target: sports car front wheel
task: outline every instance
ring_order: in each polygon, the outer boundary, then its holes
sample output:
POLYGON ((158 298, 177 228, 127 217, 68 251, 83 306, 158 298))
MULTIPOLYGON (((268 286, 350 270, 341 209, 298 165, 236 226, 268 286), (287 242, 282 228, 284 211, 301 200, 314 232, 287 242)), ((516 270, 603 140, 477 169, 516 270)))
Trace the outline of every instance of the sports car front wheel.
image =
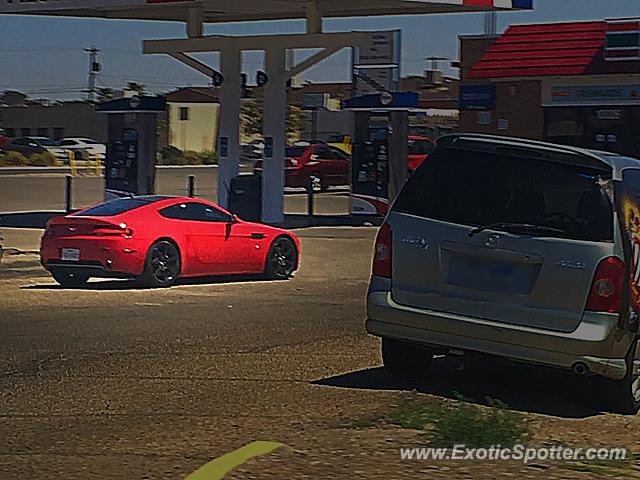
POLYGON ((273 241, 269 249, 266 260, 265 271, 265 276, 270 279, 279 279, 283 280, 289 278, 295 270, 297 265, 297 250, 292 240, 286 237, 279 237, 273 241))
POLYGON ((144 270, 142 275, 139 278, 140 283, 148 287, 168 287, 172 285, 177 281, 180 271, 180 255, 178 249, 172 242, 166 240, 162 240, 156 242, 150 247, 146 257, 144 270))

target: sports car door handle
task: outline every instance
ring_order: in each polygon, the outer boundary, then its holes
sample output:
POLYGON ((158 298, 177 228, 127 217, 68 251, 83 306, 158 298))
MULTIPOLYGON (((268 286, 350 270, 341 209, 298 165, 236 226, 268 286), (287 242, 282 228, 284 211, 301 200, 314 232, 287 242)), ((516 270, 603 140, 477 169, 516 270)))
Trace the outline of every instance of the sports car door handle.
POLYGON ((259 233, 251 233, 250 237, 252 238, 250 239, 261 239, 265 238, 265 234, 259 233))

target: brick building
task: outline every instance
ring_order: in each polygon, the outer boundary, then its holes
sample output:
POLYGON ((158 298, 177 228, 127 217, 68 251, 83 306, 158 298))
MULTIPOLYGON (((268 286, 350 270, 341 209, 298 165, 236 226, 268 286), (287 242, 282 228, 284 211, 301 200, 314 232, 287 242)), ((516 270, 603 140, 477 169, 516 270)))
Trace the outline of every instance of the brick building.
POLYGON ((525 137, 640 156, 640 19, 624 19, 604 21, 512 26, 499 36, 464 36, 460 38, 461 85, 460 102, 461 113, 460 128, 465 131, 525 137))

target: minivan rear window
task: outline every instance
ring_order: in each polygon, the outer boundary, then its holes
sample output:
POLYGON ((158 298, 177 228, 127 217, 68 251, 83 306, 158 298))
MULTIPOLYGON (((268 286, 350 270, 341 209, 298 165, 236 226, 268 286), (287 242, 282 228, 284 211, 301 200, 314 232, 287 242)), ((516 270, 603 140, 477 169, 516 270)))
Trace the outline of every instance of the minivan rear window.
POLYGON ((613 241, 613 210, 610 202, 602 187, 602 171, 580 166, 524 157, 456 149, 437 149, 421 166, 406 183, 394 205, 393 210, 421 217, 474 227, 478 227, 501 223, 523 223, 554 228, 564 232, 551 234, 556 237, 592 241, 613 241))

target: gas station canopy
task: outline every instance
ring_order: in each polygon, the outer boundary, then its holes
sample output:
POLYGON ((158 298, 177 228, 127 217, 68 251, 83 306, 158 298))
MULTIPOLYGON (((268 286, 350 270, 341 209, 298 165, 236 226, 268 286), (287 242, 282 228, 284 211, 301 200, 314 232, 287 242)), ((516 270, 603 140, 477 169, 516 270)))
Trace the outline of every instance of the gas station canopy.
MULTIPOLYGON (((366 32, 323 32, 323 18, 395 15, 416 15, 530 9, 534 0, 131 0, 6 0, 0 4, 0 14, 39 15, 117 19, 185 21, 187 36, 182 38, 147 40, 143 43, 143 53, 168 55, 211 78, 220 78, 220 105, 217 149, 218 155, 217 184, 218 204, 227 209, 232 180, 238 176, 238 160, 240 156, 241 71, 243 51, 260 50, 265 52, 265 77, 269 79, 264 85, 263 126, 264 152, 261 179, 261 216, 264 223, 280 224, 283 220, 283 203, 286 133, 286 105, 288 80, 344 48, 376 46, 373 35, 366 32), (236 36, 204 35, 203 23, 262 21, 304 18, 306 22, 306 33, 270 35, 236 36), (321 49, 295 65, 287 65, 286 53, 297 49, 321 49), (198 52, 219 52, 219 72, 189 54, 198 52)), ((151 152, 147 146, 155 144, 154 130, 136 116, 123 115, 115 120, 110 135, 110 146, 107 150, 107 172, 117 176, 122 169, 119 165, 138 162, 138 152, 151 152)), ((406 112, 410 95, 385 91, 383 97, 374 96, 376 101, 391 109, 395 106, 406 112)), ((145 179, 137 178, 118 183, 131 192, 131 185, 148 192, 152 191, 151 174, 145 179)), ((140 155, 140 165, 132 171, 140 172, 142 167, 153 171, 154 155, 140 155)), ((400 147, 398 158, 390 162, 400 161, 389 171, 406 173, 406 167, 400 167, 406 156, 400 147)), ((407 122, 398 121, 400 112, 394 112, 397 132, 407 122)), ((396 135, 395 144, 406 145, 406 135, 396 135)))
POLYGON ((11 1, 0 3, 0 14, 18 14, 68 16, 125 19, 184 21, 189 21, 189 11, 198 10, 201 14, 202 21, 206 23, 293 19, 301 19, 308 16, 310 8, 320 13, 323 18, 392 15, 414 15, 444 13, 474 12, 492 10, 531 9, 533 0, 314 0, 201 0, 197 1, 185 0, 43 0, 37 2, 11 1))

